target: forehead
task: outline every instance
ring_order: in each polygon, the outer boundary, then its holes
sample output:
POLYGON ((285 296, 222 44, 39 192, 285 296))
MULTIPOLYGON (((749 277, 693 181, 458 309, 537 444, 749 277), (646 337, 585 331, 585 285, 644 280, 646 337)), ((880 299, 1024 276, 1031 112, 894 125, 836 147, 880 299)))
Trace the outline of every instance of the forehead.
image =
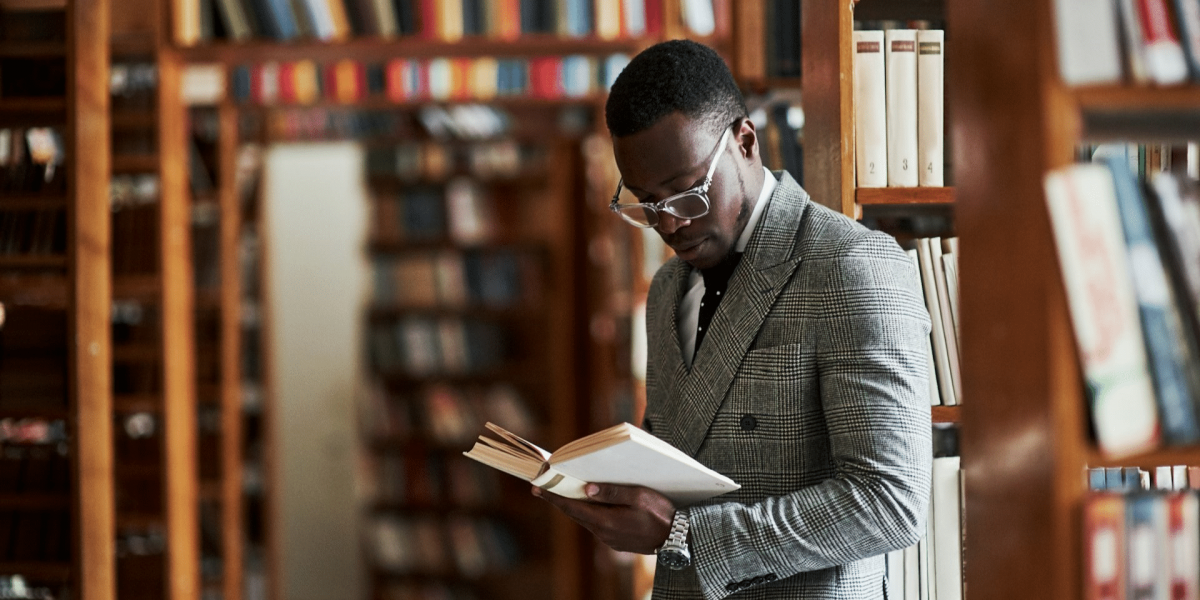
POLYGON ((706 161, 710 156, 718 139, 703 122, 688 118, 680 113, 672 113, 645 130, 627 136, 614 138, 613 143, 615 161, 627 186, 646 191, 653 191, 678 176, 692 174, 696 171, 707 167, 706 161))

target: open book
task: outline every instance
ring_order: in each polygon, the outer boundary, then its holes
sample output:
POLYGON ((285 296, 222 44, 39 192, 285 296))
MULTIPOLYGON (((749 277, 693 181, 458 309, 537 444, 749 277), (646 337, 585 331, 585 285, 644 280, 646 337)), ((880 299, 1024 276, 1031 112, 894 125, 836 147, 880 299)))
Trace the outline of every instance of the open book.
POLYGON ((530 482, 543 489, 568 498, 586 499, 583 489, 587 483, 607 483, 647 487, 662 493, 678 506, 684 506, 738 489, 739 485, 728 478, 710 469, 671 445, 628 423, 623 423, 571 442, 551 453, 490 422, 485 426, 501 438, 497 440, 482 436, 465 456, 530 482))

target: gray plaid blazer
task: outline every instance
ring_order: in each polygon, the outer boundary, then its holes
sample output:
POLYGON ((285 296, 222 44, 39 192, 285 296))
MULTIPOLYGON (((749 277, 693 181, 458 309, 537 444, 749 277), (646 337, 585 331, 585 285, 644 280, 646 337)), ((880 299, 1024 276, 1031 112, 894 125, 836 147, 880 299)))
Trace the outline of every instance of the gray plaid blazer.
POLYGON ((652 281, 647 304, 648 351, 646 429, 741 484, 742 489, 688 509, 693 567, 679 571, 656 569, 655 599, 707 598, 873 599, 886 597, 883 553, 915 544, 924 530, 928 507, 932 453, 926 355, 930 325, 916 269, 894 240, 814 203, 790 176, 783 173, 689 371, 681 359, 676 311, 686 287, 691 267, 676 257, 661 267, 652 281))

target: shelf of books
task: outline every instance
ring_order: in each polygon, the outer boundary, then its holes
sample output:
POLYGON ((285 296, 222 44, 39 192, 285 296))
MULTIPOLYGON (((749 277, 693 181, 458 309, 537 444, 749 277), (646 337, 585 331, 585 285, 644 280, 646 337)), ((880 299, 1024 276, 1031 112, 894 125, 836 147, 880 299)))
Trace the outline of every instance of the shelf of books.
POLYGON ((1192 466, 1200 462, 1197 400, 1200 396, 1195 258, 1200 238, 1200 221, 1196 221, 1200 105, 1194 101, 1200 70, 1200 13, 1192 2, 1104 3, 1036 2, 1011 11, 973 0, 955 0, 950 19, 962 59, 953 69, 956 152, 974 167, 959 172, 956 211, 964 246, 964 271, 988 276, 963 278, 963 320, 972 335, 963 339, 964 392, 972 398, 964 414, 968 506, 967 527, 971 536, 1000 542, 968 545, 967 578, 973 597, 1089 598, 1195 592, 1200 563, 1188 544, 1198 537, 1192 466), (1031 587, 1010 577, 1015 571, 1042 583, 1031 587), (1003 157, 979 153, 981 147, 995 148, 1003 157), (1146 517, 1166 514, 1162 527, 1146 517))
POLYGON ((107 126, 107 1, 78 0, 51 4, 5 3, 0 9, 0 69, 4 74, 0 105, 0 285, 0 490, 0 590, 21 589, 41 597, 111 597, 114 591, 112 535, 113 473, 108 315, 110 279, 107 186, 109 164, 107 126))
POLYGON ((369 497, 364 524, 375 597, 395 597, 421 589, 484 594, 499 598, 574 598, 582 588, 579 576, 586 567, 578 532, 529 496, 527 484, 460 457, 489 420, 551 447, 568 441, 581 430, 574 403, 560 400, 577 394, 574 337, 576 214, 581 185, 575 180, 579 161, 577 133, 554 133, 561 124, 592 117, 589 109, 563 107, 557 123, 534 111, 514 111, 479 105, 473 115, 430 107, 408 115, 408 135, 368 139, 367 180, 374 196, 368 248, 374 272, 374 295, 364 320, 373 382, 362 425, 369 497), (530 128, 548 130, 545 136, 510 136, 530 128))

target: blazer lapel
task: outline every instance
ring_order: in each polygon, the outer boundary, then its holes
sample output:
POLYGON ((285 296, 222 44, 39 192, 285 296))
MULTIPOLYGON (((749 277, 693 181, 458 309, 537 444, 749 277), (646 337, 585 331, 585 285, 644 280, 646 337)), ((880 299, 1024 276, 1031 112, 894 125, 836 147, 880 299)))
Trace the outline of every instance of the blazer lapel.
MULTIPOLYGON (((669 407, 675 420, 672 434, 674 446, 694 456, 704 441, 713 418, 721 405, 745 354, 750 347, 774 301, 801 260, 796 253, 797 239, 808 196, 785 171, 770 200, 770 204, 758 223, 739 266, 731 279, 726 298, 719 305, 704 341, 695 357, 690 375, 685 371, 668 386, 669 407)), ((675 342, 672 348, 682 367, 674 314, 669 329, 675 342)), ((669 306, 677 307, 681 296, 669 306)))

